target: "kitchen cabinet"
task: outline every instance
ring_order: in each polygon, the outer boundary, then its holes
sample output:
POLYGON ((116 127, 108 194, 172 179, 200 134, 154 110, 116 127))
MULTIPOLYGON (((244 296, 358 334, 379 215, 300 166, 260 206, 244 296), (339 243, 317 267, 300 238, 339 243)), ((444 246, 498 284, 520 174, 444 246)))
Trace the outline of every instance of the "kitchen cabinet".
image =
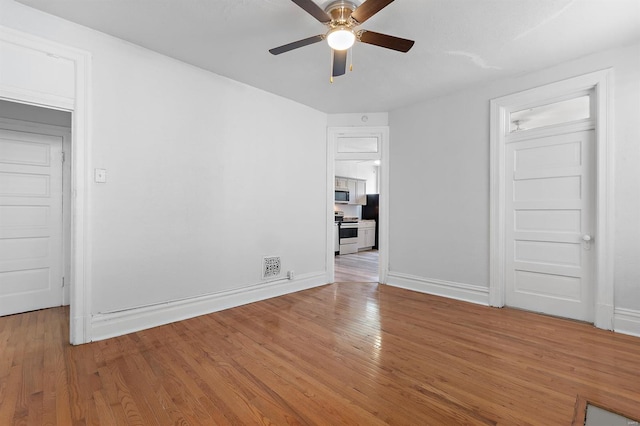
POLYGON ((346 204, 355 205, 366 205, 366 180, 342 177, 335 177, 335 188, 339 190, 349 190, 349 202, 346 204))
POLYGON ((335 188, 339 190, 345 190, 349 189, 348 184, 348 180, 347 178, 337 177, 335 179, 335 188))
POLYGON ((375 230, 376 226, 374 220, 365 220, 359 222, 358 227, 358 250, 368 250, 372 248, 375 244, 375 230))
POLYGON ((356 181, 352 179, 348 179, 347 181, 349 193, 349 200, 348 204, 352 205, 357 204, 356 199, 356 181))
POLYGON ((364 231, 364 247, 368 249, 372 248, 375 244, 375 226, 374 228, 366 229, 364 231))
POLYGON ((355 204, 360 205, 366 205, 367 201, 366 194, 366 181, 362 180, 357 180, 356 183, 355 198, 355 204))

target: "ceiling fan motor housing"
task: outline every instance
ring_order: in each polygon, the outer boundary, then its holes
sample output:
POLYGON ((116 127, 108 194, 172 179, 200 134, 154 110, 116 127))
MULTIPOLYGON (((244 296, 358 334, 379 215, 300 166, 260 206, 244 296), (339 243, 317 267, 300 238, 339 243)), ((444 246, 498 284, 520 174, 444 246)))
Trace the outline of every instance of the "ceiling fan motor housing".
POLYGON ((326 6, 324 10, 332 19, 328 25, 331 27, 346 26, 350 28, 355 26, 358 24, 351 17, 352 12, 357 8, 357 4, 353 2, 341 0, 337 0, 330 3, 326 6))

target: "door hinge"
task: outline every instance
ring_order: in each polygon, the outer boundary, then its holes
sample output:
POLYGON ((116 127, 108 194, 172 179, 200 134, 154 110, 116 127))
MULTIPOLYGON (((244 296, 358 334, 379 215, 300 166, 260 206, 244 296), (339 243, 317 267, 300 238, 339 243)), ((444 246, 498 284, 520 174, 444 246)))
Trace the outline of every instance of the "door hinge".
POLYGON ((65 285, 65 277, 62 277, 62 283, 61 287, 64 287, 65 285))
POLYGON ((62 163, 64 163, 66 159, 66 156, 64 151, 62 152, 61 153, 61 159, 62 163))

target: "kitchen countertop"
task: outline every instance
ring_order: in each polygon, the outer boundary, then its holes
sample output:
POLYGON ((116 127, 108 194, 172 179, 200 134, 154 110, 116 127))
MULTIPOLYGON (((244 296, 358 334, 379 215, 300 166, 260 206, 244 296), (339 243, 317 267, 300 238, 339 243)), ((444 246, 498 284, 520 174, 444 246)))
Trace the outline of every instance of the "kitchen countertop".
MULTIPOLYGON (((344 222, 347 223, 371 224, 375 224, 376 221, 372 219, 360 219, 355 222, 349 221, 344 222)), ((338 225, 339 224, 343 222, 339 221, 334 221, 334 224, 338 225)))

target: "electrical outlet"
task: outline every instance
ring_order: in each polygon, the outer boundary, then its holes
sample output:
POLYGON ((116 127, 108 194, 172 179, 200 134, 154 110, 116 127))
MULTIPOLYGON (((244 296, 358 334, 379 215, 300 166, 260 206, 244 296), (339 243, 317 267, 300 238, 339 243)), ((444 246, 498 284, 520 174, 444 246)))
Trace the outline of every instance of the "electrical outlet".
POLYGON ((94 171, 94 179, 96 183, 106 183, 106 169, 100 169, 96 168, 94 171))
POLYGON ((287 273, 287 277, 289 280, 293 280, 294 278, 294 270, 289 270, 287 273))

